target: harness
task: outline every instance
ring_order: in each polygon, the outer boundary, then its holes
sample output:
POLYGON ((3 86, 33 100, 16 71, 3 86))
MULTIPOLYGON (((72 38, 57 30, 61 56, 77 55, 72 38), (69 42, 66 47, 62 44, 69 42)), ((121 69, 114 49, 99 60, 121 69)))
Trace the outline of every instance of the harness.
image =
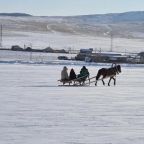
POLYGON ((116 73, 119 74, 119 71, 117 67, 116 63, 112 63, 112 66, 110 67, 114 68, 116 73), (115 66, 114 67, 114 65, 115 65, 115 66))
POLYGON ((118 75, 119 73, 119 71, 116 65, 115 68, 118 75))

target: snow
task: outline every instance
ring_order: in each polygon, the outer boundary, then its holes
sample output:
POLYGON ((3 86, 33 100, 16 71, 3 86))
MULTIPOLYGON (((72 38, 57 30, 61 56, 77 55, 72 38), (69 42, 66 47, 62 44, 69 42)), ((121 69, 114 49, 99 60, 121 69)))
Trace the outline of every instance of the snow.
MULTIPOLYGON (((69 69, 74 68, 77 75, 84 64, 89 70, 91 77, 96 75, 99 68, 112 66, 110 64, 92 63, 88 63, 76 61, 60 61, 56 58, 64 54, 38 53, 24 52, 4 51, 0 51, 0 144, 143 144, 144 142, 144 88, 144 65, 124 64, 122 66, 122 73, 117 76, 117 85, 113 87, 113 80, 110 87, 101 85, 103 84, 99 80, 97 88, 92 82, 91 86, 79 87, 63 87, 57 86, 61 83, 56 80, 60 79, 60 72, 65 64, 69 69)), ((52 30, 47 20, 48 18, 50 22, 62 23, 64 19, 35 17, 31 18, 24 18, 0 17, 4 26, 2 46, 9 49, 12 45, 31 46, 32 48, 41 49, 51 46, 52 48, 59 49, 65 48, 66 49, 78 50, 82 48, 94 48, 95 51, 109 51, 111 47, 111 41, 110 37, 102 37, 80 34, 64 33, 52 30), (32 26, 28 27, 30 29, 23 29, 25 22, 43 22, 44 26, 43 28, 41 24, 38 28, 32 26), (10 23, 6 21, 10 19, 10 23)), ((116 38, 113 39, 113 50, 119 52, 142 52, 144 43, 142 39, 136 39, 116 38)), ((142 37, 142 33, 133 33, 134 37, 135 35, 142 37)), ((66 54, 70 58, 75 56, 75 54, 66 54)), ((70 27, 71 31, 73 32, 73 27, 70 27)))
MULTIPOLYGON (((122 65, 122 73, 117 76, 117 85, 113 87, 113 81, 110 87, 101 85, 103 84, 99 80, 97 88, 93 85, 86 87, 58 87, 59 82, 57 81, 60 77, 60 72, 64 65, 40 64, 12 64, 0 63, 0 140, 0 144, 144 144, 144 89, 143 91, 144 84, 144 68, 132 66, 122 65)), ((91 76, 95 76, 99 68, 103 67, 105 66, 86 65, 90 72, 91 76)), ((70 69, 73 67, 78 74, 82 65, 74 65, 70 64, 66 66, 70 69)), ((105 65, 107 68, 109 65, 105 65)))
POLYGON ((11 51, 4 50, 0 51, 0 62, 4 63, 3 62, 11 63, 9 62, 13 63, 11 62, 15 63, 19 62, 23 63, 21 62, 32 63, 43 63, 43 64, 47 62, 52 62, 56 61, 57 63, 58 57, 59 56, 61 56, 66 55, 69 59, 74 57, 77 55, 75 54, 71 54, 55 53, 50 53, 34 52, 29 52, 15 51, 11 51))
MULTIPOLYGON (((111 41, 110 37, 96 37, 84 35, 77 35, 67 34, 56 32, 48 33, 50 32, 39 32, 41 33, 35 32, 12 32, 12 36, 7 36, 3 37, 3 47, 6 48, 11 48, 12 45, 19 45, 22 47, 24 47, 24 45, 29 46, 33 48, 39 49, 43 49, 49 46, 55 49, 64 49, 68 50, 70 48, 73 50, 78 50, 82 48, 94 48, 94 50, 99 51, 110 51, 111 49, 111 41)), ((113 51, 122 52, 139 52, 143 51, 144 48, 143 47, 144 44, 143 39, 134 39, 118 38, 114 38, 113 41, 113 51)), ((9 31, 8 34, 9 35, 10 35, 9 31)))

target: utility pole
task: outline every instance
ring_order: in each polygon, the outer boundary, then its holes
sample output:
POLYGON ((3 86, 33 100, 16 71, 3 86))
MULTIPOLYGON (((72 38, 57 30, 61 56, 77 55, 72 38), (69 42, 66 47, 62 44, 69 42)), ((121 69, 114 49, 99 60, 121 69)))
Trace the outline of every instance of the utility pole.
POLYGON ((0 26, 0 47, 2 47, 2 23, 0 26))
POLYGON ((110 32, 111 44, 110 50, 112 53, 113 49, 113 35, 112 31, 110 32))
POLYGON ((113 50, 113 44, 114 32, 112 26, 113 25, 109 25, 107 26, 108 30, 109 31, 105 34, 108 35, 109 35, 110 39, 110 52, 114 51, 113 50))
POLYGON ((110 50, 108 51, 112 52, 113 50, 113 31, 111 30, 105 33, 103 34, 109 37, 107 38, 110 38, 110 50))

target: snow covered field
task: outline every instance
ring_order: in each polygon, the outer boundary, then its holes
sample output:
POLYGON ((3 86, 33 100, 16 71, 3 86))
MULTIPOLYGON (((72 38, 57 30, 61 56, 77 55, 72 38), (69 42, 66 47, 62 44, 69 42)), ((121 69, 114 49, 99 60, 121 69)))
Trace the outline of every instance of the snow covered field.
MULTIPOLYGON (((94 48, 94 50, 99 51, 100 49, 103 51, 109 51, 111 48, 111 41, 109 37, 106 38, 102 37, 96 37, 81 35, 71 35, 59 33, 39 33, 17 32, 16 34, 21 36, 5 37, 3 39, 3 43, 4 47, 8 47, 9 48, 13 45, 19 45, 22 47, 24 47, 24 45, 28 46, 32 46, 34 48, 39 49, 43 49, 49 46, 56 49, 67 49, 71 48, 73 50, 78 50, 82 48, 94 48)), ((113 51, 124 52, 140 52, 143 50, 143 46, 144 44, 143 39, 132 39, 118 38, 114 38, 113 41, 113 51)))
MULTIPOLYGON (((96 88, 93 83, 90 87, 58 87, 58 80, 60 76, 60 72, 64 65, 34 65, 30 64, 26 65, 20 64, 5 64, 1 63, 0 66, 0 144, 143 144, 144 142, 144 74, 144 67, 129 67, 123 66, 121 74, 117 76, 117 85, 109 87, 107 86, 102 86, 101 81, 96 88)), ((90 65, 86 67, 89 69, 91 76, 95 76, 98 70, 102 66, 94 66, 90 65)), ((76 65, 68 65, 69 70, 72 66, 76 71, 77 74, 82 66, 76 65)))

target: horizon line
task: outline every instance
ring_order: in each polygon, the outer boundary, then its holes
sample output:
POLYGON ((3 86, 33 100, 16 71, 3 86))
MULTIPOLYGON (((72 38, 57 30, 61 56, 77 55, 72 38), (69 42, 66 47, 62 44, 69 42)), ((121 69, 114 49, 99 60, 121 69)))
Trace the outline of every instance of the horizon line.
POLYGON ((30 16, 43 17, 70 17, 81 16, 96 15, 101 15, 116 14, 126 13, 135 12, 144 12, 144 10, 141 10, 137 11, 139 10, 135 10, 133 11, 128 11, 120 12, 116 12, 102 13, 97 13, 85 14, 71 15, 36 15, 28 13, 22 12, 0 12, 0 14, 8 14, 6 15, 11 14, 25 14, 30 16))

